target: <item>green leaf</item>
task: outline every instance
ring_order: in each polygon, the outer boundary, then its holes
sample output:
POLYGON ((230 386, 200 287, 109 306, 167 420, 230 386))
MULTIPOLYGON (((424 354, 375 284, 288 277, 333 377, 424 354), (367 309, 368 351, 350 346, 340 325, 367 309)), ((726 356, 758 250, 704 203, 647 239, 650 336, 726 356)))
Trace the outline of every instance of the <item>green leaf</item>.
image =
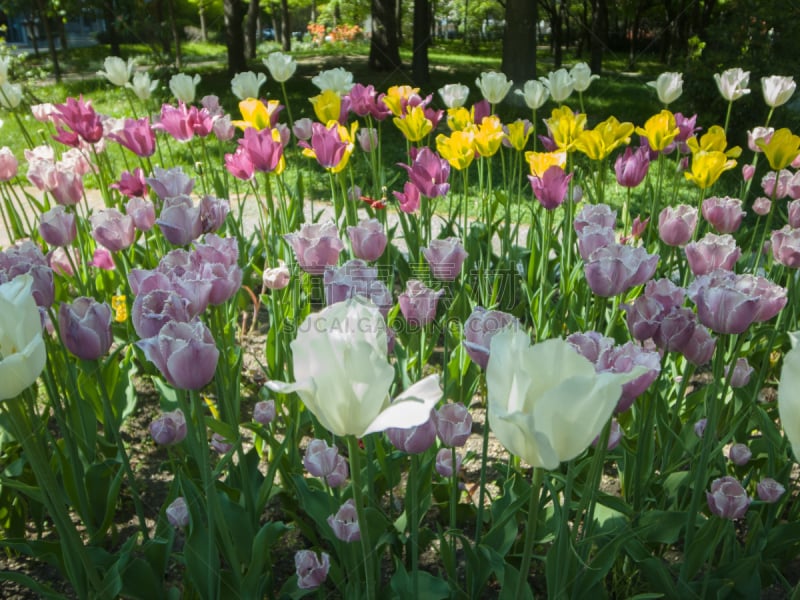
POLYGON ((390 585, 395 597, 402 598, 414 598, 420 600, 440 600, 450 597, 450 589, 446 580, 435 576, 425 571, 417 571, 417 587, 415 591, 413 580, 410 573, 406 571, 404 566, 400 560, 395 558, 396 567, 395 572, 391 579, 390 585))
POLYGON ((67 597, 55 591, 51 588, 43 584, 20 572, 4 571, 0 571, 0 581, 11 581, 24 586, 42 598, 55 599, 63 599, 67 597))

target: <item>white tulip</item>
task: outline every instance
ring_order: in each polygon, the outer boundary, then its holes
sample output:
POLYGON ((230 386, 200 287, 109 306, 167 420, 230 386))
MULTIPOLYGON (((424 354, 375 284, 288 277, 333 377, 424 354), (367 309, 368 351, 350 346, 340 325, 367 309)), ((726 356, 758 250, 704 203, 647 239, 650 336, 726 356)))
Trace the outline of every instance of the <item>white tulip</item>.
POLYGON ((766 104, 772 108, 776 108, 788 102, 795 90, 796 84, 791 76, 782 76, 775 75, 761 78, 763 95, 766 104))
POLYGON ((800 331, 789 334, 793 348, 784 356, 778 389, 778 406, 781 424, 788 440, 791 444, 796 460, 800 458, 800 396, 798 392, 800 384, 800 340, 800 331))
POLYGON ((459 83, 454 84, 447 84, 438 90, 439 94, 447 108, 456 108, 464 106, 469 93, 469 87, 459 83))
POLYGON ((492 105, 500 103, 506 96, 513 85, 513 81, 508 80, 504 73, 492 72, 484 72, 476 80, 476 85, 485 99, 492 105))
POLYGON ((561 339, 551 339, 531 346, 528 334, 516 328, 509 328, 496 333, 490 342, 490 356, 486 372, 490 427, 495 435, 508 451, 535 467, 554 469, 562 462, 575 458, 589 446, 609 420, 621 395, 623 384, 644 373, 640 366, 629 373, 596 373, 593 363, 578 354, 570 344, 561 339))
POLYGON ((231 82, 231 88, 234 95, 240 100, 244 100, 250 98, 259 98, 260 88, 266 81, 266 76, 262 73, 257 74, 251 71, 236 73, 231 82))
POLYGON ((137 97, 142 101, 148 100, 159 84, 158 80, 151 81, 149 73, 145 72, 138 72, 133 75, 132 82, 127 83, 126 87, 132 90, 137 97))
POLYGON ((413 385, 390 404, 389 389, 394 379, 394 369, 387 359, 387 332, 383 318, 376 305, 358 297, 328 307, 307 317, 300 327, 296 338, 291 344, 295 383, 272 381, 266 383, 271 390, 282 393, 296 392, 306 406, 326 429, 338 436, 355 435, 359 437, 391 427, 408 428, 425 423, 430 417, 430 411, 442 396, 437 375, 430 376, 413 385))
POLYGON ((683 74, 675 72, 665 72, 660 74, 656 80, 647 83, 647 85, 655 88, 660 102, 665 105, 669 105, 681 96, 683 89, 683 74))
POLYGON ((132 75, 134 67, 134 63, 132 59, 128 59, 127 62, 120 58, 115 56, 110 56, 105 58, 104 63, 104 70, 97 71, 97 75, 105 77, 110 82, 114 85, 120 87, 125 87, 128 83, 132 75))
POLYGON ((561 104, 571 95, 574 89, 574 80, 566 69, 561 68, 554 72, 549 72, 547 77, 541 77, 540 80, 548 90, 554 102, 561 104))
POLYGON ((2 85, 8 81, 8 72, 10 65, 11 60, 11 56, 0 56, 0 85, 2 85))
POLYGON ((353 79, 353 74, 341 67, 336 68, 320 72, 317 76, 312 77, 311 82, 322 91, 331 90, 335 92, 341 96, 347 94, 352 88, 354 84, 353 79))
POLYGON ((749 83, 750 71, 744 71, 740 68, 732 68, 726 70, 720 74, 714 74, 714 79, 721 94, 725 100, 731 102, 740 98, 745 95, 751 92, 747 87, 749 83))
POLYGON ((0 286, 0 401, 16 397, 36 380, 43 369, 46 361, 46 351, 42 333, 41 316, 31 293, 33 277, 25 273, 0 286))
POLYGON ((573 80, 575 91, 582 92, 586 91, 593 80, 599 79, 599 75, 593 75, 588 64, 584 62, 579 62, 569 72, 573 80))
POLYGON ((297 67, 296 61, 290 56, 281 52, 273 52, 263 59, 263 63, 267 68, 275 81, 282 83, 290 79, 295 72, 297 67))
POLYGON ((186 74, 180 73, 175 75, 170 79, 169 86, 171 92, 176 99, 186 104, 190 104, 194 102, 196 91, 196 87, 202 79, 199 75, 190 76, 186 74))
POLYGON ((7 82, 0 85, 0 107, 10 110, 13 110, 18 107, 21 102, 22 96, 22 87, 18 84, 12 84, 7 82))
POLYGON ((547 101, 550 95, 548 87, 538 80, 530 80, 525 82, 522 90, 516 90, 515 93, 522 96, 527 106, 532 110, 537 110, 547 101))

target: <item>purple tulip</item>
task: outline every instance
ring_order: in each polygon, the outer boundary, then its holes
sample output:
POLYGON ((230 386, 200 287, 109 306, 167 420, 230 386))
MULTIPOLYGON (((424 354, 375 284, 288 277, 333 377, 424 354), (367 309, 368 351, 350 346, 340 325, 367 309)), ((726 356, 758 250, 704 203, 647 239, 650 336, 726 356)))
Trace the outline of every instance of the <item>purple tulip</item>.
POLYGON ((792 228, 796 229, 800 227, 800 199, 795 199, 790 202, 787 207, 788 213, 788 225, 792 228))
POLYGON ((164 202, 163 207, 156 222, 165 238, 172 244, 178 246, 186 246, 202 234, 202 221, 199 207, 194 206, 191 197, 184 195, 167 198, 164 202))
POLYGON ((790 268, 795 269, 800 268, 800 230, 787 225, 781 229, 772 231, 771 240, 772 253, 776 262, 790 268))
POLYGON ((646 350, 641 346, 632 342, 628 342, 620 346, 612 348, 604 352, 597 360, 596 367, 597 372, 629 373, 636 367, 645 367, 647 371, 635 379, 626 383, 622 387, 622 393, 615 409, 617 414, 627 411, 638 397, 657 379, 661 371, 661 359, 658 352, 646 350))
POLYGON ((181 167, 175 167, 167 170, 157 167, 154 170, 154 175, 145 179, 151 188, 162 201, 167 198, 172 197, 191 194, 194 186, 194 180, 188 177, 183 171, 181 167))
POLYGON ((124 215, 117 209, 112 208, 101 210, 90 217, 92 228, 92 236, 96 242, 113 253, 126 249, 133 244, 136 231, 131 217, 124 215))
POLYGON ((199 204, 201 231, 206 234, 215 232, 222 227, 230 210, 230 205, 227 199, 219 199, 211 195, 207 195, 202 198, 199 204))
POLYGON ((738 199, 727 197, 709 197, 704 200, 702 204, 702 212, 703 216, 719 233, 723 234, 732 233, 738 230, 746 213, 741 209, 742 201, 738 199))
POLYGON ((179 443, 185 439, 187 432, 187 426, 185 417, 183 413, 179 408, 173 411, 163 413, 149 425, 149 432, 156 444, 166 446, 171 446, 179 443))
POLYGON ((456 464, 454 469, 452 458, 452 452, 451 448, 441 448, 437 453, 434 467, 437 473, 442 477, 449 478, 460 471, 463 459, 462 455, 456 453, 456 464))
POLYGON ((325 290, 326 305, 331 305, 356 296, 361 296, 370 300, 378 307, 385 318, 394 303, 391 293, 383 282, 377 279, 378 269, 374 267, 369 267, 363 260, 354 259, 339 267, 326 267, 323 279, 325 290))
POLYGON ((272 129, 266 129, 258 130, 252 127, 245 128, 243 139, 242 137, 237 144, 246 151, 255 171, 271 173, 275 171, 280 164, 283 157, 283 146, 280 139, 274 139, 272 129))
MULTIPOLYGON (((745 357, 739 357, 734 365, 733 372, 730 376, 730 386, 733 388, 738 388, 745 387, 749 382, 751 377, 754 372, 754 368, 749 363, 745 357)), ((725 366, 725 373, 727 377, 729 370, 729 366, 725 366)))
POLYGON ((253 420, 265 427, 269 425, 276 417, 276 409, 274 400, 262 400, 255 404, 253 412, 253 420))
MULTIPOLYGON (((619 444, 622 438, 623 434, 622 430, 618 421, 616 418, 612 418, 611 421, 609 436, 607 446, 607 450, 610 451, 614 450, 619 444)), ((599 442, 600 436, 598 435, 591 443, 592 447, 596 447, 599 442)))
POLYGON ((435 239, 431 241, 429 246, 421 250, 430 267, 434 279, 445 281, 454 281, 458 276, 460 272, 464 261, 467 257, 467 253, 458 238, 454 237, 444 239, 435 239))
POLYGON ((584 332, 577 332, 569 335, 566 340, 576 351, 579 354, 591 362, 596 365, 603 355, 614 347, 614 342, 613 338, 607 337, 596 331, 588 331, 584 332))
POLYGON ((432 446, 436 439, 436 424, 433 411, 430 419, 421 425, 405 429, 397 428, 389 428, 385 432, 390 441, 397 449, 409 454, 419 454, 425 451, 432 446))
POLYGON ((294 122, 292 130, 297 139, 302 141, 306 141, 310 140, 313 132, 312 126, 314 122, 308 118, 302 118, 295 121, 294 122))
POLYGON ((295 564, 298 588, 306 590, 318 588, 326 579, 330 568, 330 558, 328 554, 324 552, 321 553, 321 559, 315 552, 308 550, 300 550, 295 555, 295 564))
POLYGON ((744 466, 748 464, 752 457, 752 452, 746 444, 740 443, 736 443, 730 446, 728 454, 729 459, 735 466, 744 466))
POLYGON ((760 501, 768 503, 776 503, 786 491, 785 487, 775 480, 765 476, 757 485, 757 493, 760 501))
POLYGON ((697 366, 701 366, 710 362, 713 356, 716 346, 716 341, 707 327, 697 324, 692 332, 692 336, 686 344, 681 347, 679 351, 688 361, 697 366))
POLYGON ((789 196, 789 188, 793 173, 786 169, 782 169, 777 175, 774 171, 769 172, 762 178, 761 185, 765 195, 772 200, 779 200, 789 196))
POLYGON ((309 442, 303 460, 304 467, 312 476, 321 478, 326 477, 334 471, 338 455, 338 448, 335 446, 329 447, 326 441, 321 439, 314 439, 309 442))
POLYGON ((152 156, 155 152, 155 137, 148 118, 144 117, 139 119, 126 118, 122 129, 108 135, 109 138, 115 141, 135 154, 140 157, 147 157, 152 156))
POLYGON ((511 314, 495 310, 490 311, 480 306, 476 306, 464 324, 464 346, 472 361, 485 371, 490 357, 490 343, 495 334, 506 327, 520 327, 519 320, 511 314))
POLYGON ((412 159, 412 165, 398 164, 407 171, 411 182, 418 188, 421 193, 430 198, 434 198, 446 195, 450 186, 447 182, 450 172, 450 165, 448 161, 440 158, 438 154, 427 147, 423 147, 412 159))
POLYGON ((659 236, 664 243, 670 246, 682 246, 688 243, 693 237, 697 223, 698 217, 698 212, 696 208, 682 204, 675 207, 665 207, 659 215, 658 226, 659 236))
POLYGON ((107 303, 98 303, 95 299, 87 297, 79 297, 71 304, 61 303, 58 315, 60 337, 66 348, 74 355, 83 360, 96 360, 107 354, 113 340, 111 329, 111 309, 107 303))
POLYGON ((616 243, 616 233, 613 228, 592 223, 583 227, 577 235, 579 254, 584 261, 588 261, 592 253, 597 249, 607 247, 616 243))
POLYGON ((46 243, 51 246, 65 247, 71 244, 77 236, 77 227, 75 214, 67 211, 62 205, 57 205, 41 215, 39 227, 39 233, 46 243))
POLYGON ((673 307, 664 315, 658 329, 653 337, 653 340, 657 346, 665 351, 682 351, 691 341, 695 329, 697 325, 697 319, 693 311, 687 308, 673 307))
POLYGON ((527 175, 535 196, 542 206, 548 210, 553 210, 562 204, 566 197, 568 191, 569 183, 572 178, 573 174, 566 174, 564 170, 560 166, 552 165, 540 176, 527 175))
POLYGON ((337 539, 347 543, 361 540, 361 536, 356 507, 354 499, 350 498, 343 504, 335 514, 328 517, 327 521, 337 539))
POLYGON ((349 472, 348 463, 346 459, 340 455, 338 455, 333 469, 325 478, 326 482, 330 488, 340 488, 344 486, 349 476, 349 472))
POLYGON ((170 525, 175 528, 184 529, 190 525, 190 513, 184 497, 177 497, 165 510, 166 517, 170 525))
POLYGON ((168 383, 179 389, 190 390, 200 390, 213 379, 219 357, 219 353, 209 329, 199 320, 191 323, 171 322, 163 326, 157 336, 140 340, 136 343, 144 352, 147 359, 155 364, 168 383))
POLYGON ((754 319, 755 322, 762 322, 770 320, 778 314, 787 303, 787 290, 779 285, 775 284, 763 277, 747 274, 739 276, 737 282, 739 289, 746 293, 756 296, 759 300, 754 319))
POLYGON ((693 428, 694 432, 697 437, 702 438, 704 435, 707 424, 707 418, 703 418, 694 423, 693 428))
POLYGON ((636 187, 642 182, 648 171, 650 162, 649 157, 649 149, 641 147, 634 151, 631 147, 627 147, 623 154, 619 155, 616 160, 614 165, 617 181, 622 187, 632 188, 636 187))
POLYGON ((685 252, 691 271, 696 276, 705 275, 719 269, 731 271, 741 255, 741 251, 738 247, 734 238, 729 234, 719 235, 708 233, 698 241, 687 244, 685 248, 685 252))
POLYGON ((381 223, 376 219, 365 219, 359 222, 358 226, 351 226, 346 229, 350 240, 353 253, 357 258, 370 262, 375 261, 383 254, 388 242, 388 238, 381 223))
POLYGON ((730 476, 726 476, 714 480, 711 485, 710 492, 706 492, 708 505, 712 513, 722 518, 733 520, 744 517, 749 507, 751 501, 746 491, 736 479, 730 476))
POLYGON ((209 445, 217 454, 223 455, 229 453, 233 448, 233 444, 225 438, 225 437, 218 433, 214 433, 211 438, 209 445))
POLYGON ((658 261, 658 255, 649 255, 643 247, 634 247, 618 244, 614 244, 596 250, 584 266, 585 275, 589 286, 596 295, 603 297, 611 297, 619 295, 633 287, 644 284, 654 274, 658 261))
POLYGON ((315 223, 302 225, 300 231, 284 235, 284 239, 289 243, 293 250, 299 265, 306 272, 313 275, 323 275, 326 266, 337 264, 340 252, 344 249, 344 244, 338 236, 336 225, 331 222, 323 224, 315 223))
POLYGON ((418 187, 411 182, 405 182, 403 192, 392 191, 393 195, 395 196, 399 203, 400 210, 406 213, 411 213, 417 210, 420 205, 420 191, 418 187))
POLYGON ((613 211, 607 204, 586 204, 576 215, 573 224, 574 229, 579 236, 585 228, 591 225, 613 229, 616 227, 616 211, 613 211))
POLYGON ((656 334, 667 311, 662 304, 655 299, 643 294, 635 299, 632 304, 621 305, 626 314, 626 322, 632 337, 637 340, 642 341, 652 338, 656 334))
POLYGON ((436 291, 427 287, 419 280, 409 279, 406 284, 406 291, 399 295, 398 299, 401 311, 407 323, 413 327, 421 327, 433 321, 435 317, 438 301, 445 290, 440 290, 436 291))
POLYGON ((699 277, 690 286, 688 294, 697 307, 697 316, 700 322, 713 331, 725 334, 740 334, 746 331, 757 315, 760 298, 754 293, 750 293, 743 284, 741 277, 728 271, 714 271, 713 273, 699 277))
POLYGON ((464 445, 472 432, 472 417, 467 408, 461 403, 447 403, 438 409, 434 414, 437 435, 445 446, 454 447, 459 447, 464 445))
POLYGON ((140 197, 134 196, 126 203, 125 207, 126 213, 132 220, 135 228, 143 232, 149 231, 155 223, 155 205, 150 201, 140 197))
POLYGON ((143 339, 158 335, 162 327, 170 322, 189 322, 192 317, 188 309, 188 301, 171 289, 157 289, 136 296, 131 309, 131 322, 138 336, 143 339))

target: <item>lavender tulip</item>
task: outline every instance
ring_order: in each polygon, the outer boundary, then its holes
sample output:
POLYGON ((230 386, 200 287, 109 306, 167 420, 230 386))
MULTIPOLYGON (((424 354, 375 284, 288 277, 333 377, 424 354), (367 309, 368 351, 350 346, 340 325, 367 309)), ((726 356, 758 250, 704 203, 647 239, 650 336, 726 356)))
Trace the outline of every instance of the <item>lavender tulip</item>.
POLYGON ((122 214, 119 210, 111 208, 101 210, 90 217, 92 228, 92 237, 101 245, 113 253, 130 247, 133 243, 136 231, 131 217, 122 214))
POLYGON ((695 280, 690 286, 688 294, 697 307, 697 316, 701 323, 708 327, 713 331, 725 334, 740 334, 746 331, 757 315, 759 299, 757 295, 748 291, 742 284, 741 277, 727 271, 716 271, 711 274, 702 276, 695 280))
POLYGON ((344 486, 349 475, 348 461, 340 455, 338 455, 333 469, 325 478, 326 482, 330 488, 340 488, 344 486))
POLYGON ((621 346, 615 347, 606 351, 599 357, 595 367, 598 372, 627 373, 632 372, 636 366, 643 367, 647 370, 633 380, 623 384, 621 395, 614 412, 618 414, 627 411, 638 397, 656 380, 661 371, 661 360, 658 352, 647 350, 632 342, 627 342, 621 346))
POLYGON ((330 568, 330 558, 328 554, 324 552, 321 553, 321 559, 315 552, 308 550, 300 550, 295 555, 295 564, 298 588, 305 590, 318 588, 326 579, 330 568))
POLYGON ((561 205, 565 200, 568 190, 570 181, 573 175, 572 173, 566 174, 562 167, 555 165, 549 167, 540 177, 531 175, 528 176, 529 181, 536 198, 545 209, 552 210, 561 205))
POLYGON ((292 247, 299 265, 306 272, 313 275, 323 275, 326 266, 335 265, 338 261, 340 252, 344 249, 344 244, 338 236, 336 225, 331 222, 323 224, 303 224, 299 232, 287 234, 283 237, 292 247))
POLYGON ((635 150, 628 146, 623 154, 619 155, 615 161, 614 165, 617 182, 622 186, 628 188, 633 188, 638 186, 644 179, 647 174, 650 164, 648 148, 640 147, 635 150))
POLYGON ((764 477, 757 485, 757 493, 760 500, 767 503, 776 503, 782 496, 786 490, 784 486, 772 478, 764 477))
POLYGON ((70 245, 77 235, 77 230, 75 214, 67 211, 64 206, 58 205, 48 211, 42 214, 39 226, 39 232, 46 243, 52 246, 64 247, 70 245))
POLYGON ((456 464, 454 469, 452 456, 453 454, 451 448, 441 448, 436 455, 435 466, 436 471, 441 477, 449 478, 460 471, 463 458, 460 454, 456 453, 456 464))
POLYGON ((453 281, 458 277, 467 254, 459 239, 454 237, 444 239, 434 239, 427 248, 423 248, 422 252, 431 269, 432 274, 435 279, 446 281, 453 281))
POLYGON ((206 234, 215 232, 222 227, 230 210, 230 205, 227 199, 219 199, 213 196, 207 195, 201 199, 198 207, 200 215, 201 231, 206 234))
POLYGON ((233 448, 233 444, 225 438, 225 437, 218 433, 214 433, 211 438, 209 444, 210 448, 218 454, 223 455, 229 453, 233 448))
POLYGON ((194 180, 188 177, 183 171, 181 167, 175 167, 167 170, 157 167, 155 167, 153 176, 145 179, 151 188, 162 201, 172 197, 191 194, 194 186, 194 180))
POLYGON ((724 234, 732 233, 738 230, 746 213, 741 209, 742 201, 738 199, 727 197, 709 197, 704 200, 702 204, 702 212, 703 216, 719 233, 724 234))
POLYGON ((309 443, 304 456, 303 463, 306 470, 313 476, 322 478, 326 477, 334 471, 338 454, 337 446, 329 447, 326 441, 321 439, 313 439, 309 443))
POLYGON ((323 281, 325 288, 326 305, 334 304, 356 296, 361 296, 373 302, 379 309, 385 319, 391 307, 394 303, 391 293, 383 282, 377 279, 378 273, 377 268, 368 266, 363 260, 354 259, 339 267, 326 267, 323 281))
POLYGON ((485 370, 489 360, 489 350, 491 339, 499 330, 509 326, 516 327, 520 326, 519 320, 511 314, 495 310, 490 311, 480 306, 476 306, 464 325, 464 346, 469 356, 481 369, 485 370))
POLYGON ((178 389, 193 390, 200 390, 213 379, 219 355, 218 349, 210 332, 202 322, 197 321, 190 323, 170 322, 163 326, 157 336, 138 341, 137 345, 143 350, 147 359, 153 362, 168 382, 178 389))
POLYGON ((655 299, 645 295, 641 295, 635 299, 633 303, 624 305, 622 307, 626 314, 626 322, 632 337, 637 340, 642 341, 652 338, 656 334, 667 311, 662 304, 655 299))
POLYGON ((463 446, 470 435, 472 431, 472 417, 467 408, 461 403, 446 403, 435 412, 435 421, 437 434, 439 438, 445 446, 456 447, 463 446))
POLYGON ((680 352, 688 361, 697 366, 701 366, 710 362, 713 356, 716 346, 716 339, 712 337, 711 333, 708 328, 702 325, 696 325, 688 342, 680 348, 680 352))
POLYGON ((347 230, 353 252, 357 258, 367 261, 376 261, 383 253, 388 243, 388 239, 381 223, 376 219, 365 219, 360 222, 358 226, 349 226, 347 230))
POLYGON ((787 303, 787 290, 779 285, 773 283, 764 277, 747 274, 743 274, 737 278, 737 286, 744 292, 756 296, 759 300, 754 318, 754 322, 762 322, 770 320, 778 314, 787 303))
POLYGON ((177 528, 184 529, 190 525, 190 513, 184 497, 177 497, 173 502, 168 505, 165 511, 166 518, 171 526, 177 528))
MULTIPOLYGON (((754 372, 754 368, 749 363, 746 358, 742 357, 737 359, 734 365, 732 374, 730 374, 730 386, 733 388, 738 388, 745 387, 749 382, 751 377, 754 372)), ((725 371, 726 377, 729 373, 729 366, 725 366, 725 371)))
POLYGON ((136 229, 143 232, 149 231, 155 223, 155 205, 150 201, 140 197, 134 196, 126 203, 125 207, 126 213, 132 220, 136 229))
POLYGON ((253 420, 265 427, 269 425, 276 417, 276 409, 274 400, 262 400, 255 404, 253 412, 253 420))
MULTIPOLYGON (((609 436, 607 446, 607 451, 612 451, 618 446, 622 438, 623 434, 619 421, 615 418, 611 418, 611 422, 609 436)), ((592 447, 596 447, 599 442, 600 435, 592 441, 592 447)))
POLYGON ((421 327, 431 322, 435 317, 438 300, 445 291, 441 290, 436 291, 427 287, 419 280, 409 279, 406 285, 406 291, 401 294, 398 298, 400 309, 407 323, 413 327, 421 327))
POLYGON ((705 275, 719 269, 731 271, 741 255, 741 251, 738 247, 734 238, 729 234, 719 235, 708 233, 698 241, 687 244, 685 248, 685 253, 692 273, 696 276, 705 275))
POLYGON ((74 355, 83 360, 97 360, 106 354, 110 348, 113 338, 111 330, 111 310, 107 303, 98 303, 95 299, 86 297, 79 297, 71 304, 61 303, 58 315, 60 337, 67 349, 74 355))
POLYGON ((653 337, 653 339, 657 346, 665 351, 682 351, 691 340, 697 325, 697 320, 694 312, 687 308, 674 307, 667 312, 662 319, 658 329, 653 337))
POLYGON ((666 244, 670 246, 682 246, 688 243, 692 239, 697 224, 698 212, 696 208, 681 204, 676 207, 667 207, 663 209, 659 215, 658 228, 660 238, 666 244))
POLYGON ((730 476, 726 476, 714 480, 711 485, 710 492, 706 492, 708 505, 712 513, 722 518, 734 520, 743 517, 746 513, 749 507, 751 500, 746 491, 736 479, 730 476))
POLYGON ((203 233, 200 209, 194 205, 190 197, 186 195, 170 197, 165 200, 162 209, 156 222, 167 241, 176 246, 186 246, 199 237, 203 233))
POLYGON ((386 430, 386 434, 390 441, 397 449, 409 454, 419 454, 425 451, 432 446, 436 439, 436 423, 433 411, 432 416, 429 420, 422 424, 414 427, 402 429, 400 428, 390 428, 386 430))
POLYGON ((131 322, 138 336, 143 339, 158 335, 162 327, 170 322, 189 322, 192 317, 188 309, 188 301, 171 289, 157 289, 137 295, 131 309, 131 322))
POLYGON ((760 216, 765 216, 770 213, 772 205, 771 199, 764 197, 757 197, 753 202, 752 208, 753 212, 760 216))
POLYGON ((603 297, 611 297, 619 295, 633 287, 644 284, 654 274, 658 261, 658 255, 648 255, 645 248, 616 244, 595 250, 584 267, 585 275, 589 286, 596 295, 603 297))
POLYGON ((702 438, 705 432, 707 424, 707 420, 708 419, 704 418, 697 421, 693 426, 693 431, 697 437, 702 438))
POLYGON ((752 457, 752 452, 746 444, 740 443, 736 443, 731 446, 728 453, 729 460, 736 466, 744 466, 748 464, 752 457))
POLYGON ((588 360, 593 364, 596 365, 602 356, 614 347, 614 342, 613 338, 607 337, 596 331, 588 331, 584 332, 577 332, 569 335, 566 340, 579 354, 588 360))
POLYGON ((265 269, 262 278, 263 283, 266 288, 272 290, 281 290, 288 286, 291 276, 290 271, 283 261, 279 261, 279 266, 265 269))
POLYGON ((580 235, 585 227, 592 225, 613 229, 616 227, 616 211, 613 211, 607 204, 586 204, 576 215, 573 224, 574 230, 580 235))
POLYGON ((774 258, 777 263, 793 269, 800 268, 800 230, 787 225, 781 229, 772 231, 771 240, 772 251, 774 258))
POLYGON ((361 540, 361 536, 356 507, 354 499, 350 498, 340 507, 336 514, 328 517, 327 521, 337 539, 347 543, 361 540))
POLYGON ((578 247, 580 256, 584 261, 588 261, 592 253, 597 249, 610 246, 616 243, 616 233, 613 228, 592 223, 581 229, 577 236, 578 247))
POLYGON ((166 446, 171 446, 179 443, 185 439, 187 432, 187 426, 185 417, 183 413, 179 408, 173 411, 163 413, 149 425, 149 432, 156 444, 166 446))

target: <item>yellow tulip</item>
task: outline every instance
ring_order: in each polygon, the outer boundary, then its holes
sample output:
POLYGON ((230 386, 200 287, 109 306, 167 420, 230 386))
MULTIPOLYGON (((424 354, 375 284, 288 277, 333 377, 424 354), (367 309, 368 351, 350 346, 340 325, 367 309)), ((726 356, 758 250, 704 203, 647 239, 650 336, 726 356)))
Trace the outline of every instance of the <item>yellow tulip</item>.
POLYGON ((552 110, 551 118, 547 120, 547 125, 554 142, 559 149, 569 151, 573 150, 574 144, 581 132, 585 129, 587 117, 584 113, 575 114, 568 106, 563 106, 552 110))
POLYGON ((279 102, 275 100, 271 100, 265 103, 261 100, 253 98, 249 98, 239 102, 239 108, 243 118, 242 120, 232 121, 232 124, 240 129, 253 128, 260 130, 271 126, 271 115, 280 107, 279 102))
POLYGON ((519 119, 507 125, 507 131, 506 138, 514 149, 518 151, 523 151, 533 130, 528 121, 519 119))
POLYGON ((457 108, 450 108, 447 112, 448 115, 447 120, 447 124, 451 131, 458 131, 465 130, 473 124, 473 119, 469 110, 463 107, 459 107, 457 108))
POLYGON ((736 161, 728 158, 723 151, 712 151, 710 152, 700 152, 693 155, 690 171, 685 172, 684 176, 689 180, 696 184, 700 189, 704 190, 708 188, 716 182, 724 171, 732 169, 736 166, 736 161))
POLYGON ((388 89, 386 94, 383 99, 384 103, 396 117, 404 114, 404 101, 408 100, 409 97, 419 92, 419 88, 413 88, 408 85, 402 85, 400 86, 393 86, 388 89))
POLYGON ((797 157, 800 152, 800 136, 795 135, 787 128, 776 130, 768 144, 762 139, 756 140, 756 145, 762 149, 772 169, 776 171, 779 171, 789 166, 797 157))
POLYGON ((594 129, 581 132, 574 144, 575 149, 585 154, 592 160, 604 160, 610 153, 621 145, 629 143, 630 137, 634 130, 633 124, 628 122, 621 123, 612 115, 609 119, 598 124, 594 129))
POLYGON ((338 121, 341 113, 341 98, 334 90, 324 90, 320 95, 310 98, 313 107, 318 120, 322 123, 327 123, 330 121, 338 121))
POLYGON ((662 110, 661 112, 649 118, 643 127, 634 128, 636 133, 647 138, 649 144, 652 150, 659 152, 665 149, 668 145, 672 143, 680 131, 676 124, 675 117, 673 113, 667 110, 662 110))
POLYGON ((537 177, 542 177, 545 171, 552 166, 558 166, 562 168, 566 166, 566 152, 562 151, 556 152, 525 152, 525 158, 529 165, 531 175, 537 177))
POLYGON ((491 116, 482 118, 482 123, 476 128, 474 137, 475 141, 475 148, 479 155, 486 157, 493 156, 499 149, 503 139, 504 135, 502 124, 499 118, 495 116, 491 116))
POLYGON ((433 124, 426 116, 422 106, 415 106, 403 117, 394 117, 393 122, 410 142, 418 142, 428 134, 433 128, 433 124))
POLYGON ((437 150, 442 157, 447 160, 452 167, 458 170, 466 169, 472 162, 475 156, 474 139, 475 137, 472 131, 454 131, 449 137, 441 134, 436 137, 436 144, 437 150))
POLYGON ((724 153, 730 158, 737 158, 741 153, 741 149, 738 145, 727 150, 727 139, 724 129, 718 125, 710 126, 708 131, 699 138, 694 136, 687 140, 687 144, 692 153, 719 151, 724 153))

